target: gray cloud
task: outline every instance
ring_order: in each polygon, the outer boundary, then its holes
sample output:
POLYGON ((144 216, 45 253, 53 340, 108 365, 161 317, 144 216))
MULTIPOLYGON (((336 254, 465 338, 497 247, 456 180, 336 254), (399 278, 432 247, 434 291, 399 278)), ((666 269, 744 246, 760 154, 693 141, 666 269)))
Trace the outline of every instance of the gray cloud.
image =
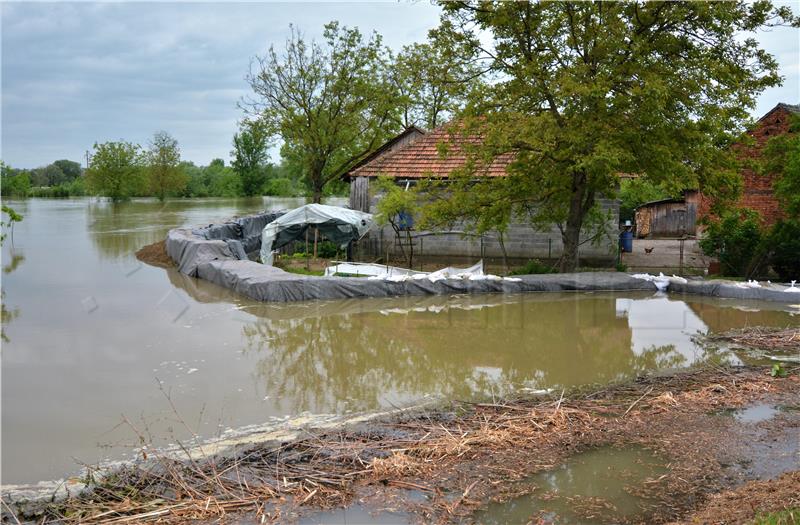
MULTIPOLYGON (((215 157, 228 158, 231 140, 241 113, 235 104, 249 90, 244 80, 251 56, 264 52, 272 44, 282 45, 291 22, 311 37, 319 37, 323 24, 335 18, 346 25, 360 27, 363 32, 378 31, 392 48, 424 39, 428 30, 438 23, 439 8, 423 1, 378 3, 7 3, 0 4, 2 23, 2 159, 10 165, 24 167, 40 166, 58 158, 80 159, 95 141, 125 139, 145 144, 155 130, 166 129, 180 141, 184 158, 203 165, 215 157)), ((796 30, 780 29, 757 36, 779 60, 786 80, 784 87, 771 89, 760 98, 756 116, 780 102, 800 102, 799 74, 800 48, 796 30)))
POLYGON ((249 91, 244 79, 251 57, 264 52, 273 43, 281 45, 287 36, 289 23, 299 26, 309 37, 319 37, 324 23, 335 19, 366 32, 375 30, 383 35, 387 44, 395 48, 425 38, 427 31, 438 23, 438 8, 426 2, 414 3, 351 4, 333 3, 312 4, 244 3, 2 3, 2 159, 13 166, 31 167, 45 164, 61 157, 80 159, 95 141, 125 139, 145 144, 155 130, 166 129, 179 140, 184 158, 204 164, 214 157, 228 158, 232 136, 242 112, 237 108, 237 101, 249 91))

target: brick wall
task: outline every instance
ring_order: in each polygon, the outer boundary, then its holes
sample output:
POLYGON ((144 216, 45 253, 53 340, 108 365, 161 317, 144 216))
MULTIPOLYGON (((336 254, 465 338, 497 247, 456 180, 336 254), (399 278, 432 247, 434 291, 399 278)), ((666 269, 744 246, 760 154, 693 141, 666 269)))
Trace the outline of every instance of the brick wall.
MULTIPOLYGON (((766 224, 774 224, 781 216, 779 204, 773 193, 772 185, 775 177, 770 174, 759 174, 750 168, 742 169, 743 184, 743 193, 738 205, 759 211, 766 224)), ((756 142, 752 145, 734 145, 740 159, 759 159, 767 142, 773 137, 787 132, 790 124, 791 113, 782 106, 778 106, 759 120, 755 128, 748 133, 756 142)), ((711 202, 707 197, 701 196, 699 212, 701 217, 709 213, 711 202)))

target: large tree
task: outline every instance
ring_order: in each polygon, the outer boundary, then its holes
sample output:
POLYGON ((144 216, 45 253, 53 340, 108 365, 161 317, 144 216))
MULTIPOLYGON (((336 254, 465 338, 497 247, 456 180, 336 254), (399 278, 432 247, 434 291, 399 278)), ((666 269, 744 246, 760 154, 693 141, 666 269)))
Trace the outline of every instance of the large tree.
POLYGON ((144 174, 144 160, 140 145, 122 141, 117 142, 95 143, 93 147, 93 153, 86 175, 87 188, 93 193, 109 197, 115 202, 128 199, 132 196, 140 193, 145 189, 146 181, 144 174))
POLYGON ((157 197, 160 201, 164 201, 169 194, 180 193, 186 186, 188 178, 181 164, 178 141, 165 131, 157 131, 151 140, 146 156, 148 180, 150 192, 157 197))
POLYGON ((734 197, 741 183, 729 145, 741 131, 758 93, 781 82, 776 62, 749 33, 773 24, 797 23, 788 7, 777 9, 768 2, 445 2, 441 31, 449 32, 451 41, 468 50, 471 58, 482 62, 491 79, 473 95, 461 125, 454 132, 483 138, 471 151, 468 165, 453 177, 446 198, 435 200, 428 215, 442 220, 463 219, 479 229, 503 228, 511 216, 528 215, 534 226, 559 225, 564 246, 560 269, 570 271, 577 267, 581 232, 604 221, 597 212, 598 197, 615 195, 619 173, 639 173, 666 187, 697 186, 713 197, 734 197), (514 158, 507 170, 509 177, 475 177, 480 168, 503 154, 514 158))
POLYGON ((465 104, 467 94, 476 87, 481 71, 475 62, 466 57, 458 42, 449 39, 450 31, 438 29, 431 31, 431 43, 415 43, 404 47, 397 56, 392 67, 392 79, 399 95, 400 114, 404 127, 415 125, 431 130, 443 124, 465 104))
POLYGON ((81 164, 77 162, 65 159, 57 160, 52 164, 58 167, 64 175, 66 181, 71 181, 76 179, 82 175, 82 171, 81 164))
POLYGON ((314 202, 320 202, 325 188, 330 182, 338 179, 359 161, 379 146, 401 127, 396 101, 397 95, 390 80, 388 52, 377 33, 365 39, 358 30, 340 26, 336 21, 325 26, 323 43, 308 41, 294 28, 280 55, 272 46, 264 56, 256 58, 247 77, 255 96, 241 104, 251 115, 260 119, 272 135, 283 140, 282 155, 289 163, 300 167, 314 202))
POLYGON ((242 192, 247 196, 260 195, 263 191, 266 180, 266 165, 268 158, 268 133, 263 123, 258 120, 241 122, 239 132, 234 135, 233 141, 234 149, 231 153, 233 160, 232 165, 233 169, 241 179, 242 192))

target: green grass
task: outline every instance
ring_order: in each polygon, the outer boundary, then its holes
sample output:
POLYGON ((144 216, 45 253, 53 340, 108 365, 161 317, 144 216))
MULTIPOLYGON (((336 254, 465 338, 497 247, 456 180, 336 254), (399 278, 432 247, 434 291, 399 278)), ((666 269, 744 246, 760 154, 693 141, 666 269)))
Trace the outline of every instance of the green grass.
POLYGON ((558 273, 557 269, 549 265, 543 263, 537 259, 534 259, 529 261, 523 266, 512 270, 508 275, 524 275, 537 274, 558 273))
POLYGON ((302 275, 319 276, 324 276, 324 270, 310 270, 303 267, 294 267, 289 266, 285 267, 279 267, 288 272, 302 275))
POLYGON ((782 511, 774 512, 757 516, 752 525, 793 525, 800 524, 800 508, 795 508, 782 511))

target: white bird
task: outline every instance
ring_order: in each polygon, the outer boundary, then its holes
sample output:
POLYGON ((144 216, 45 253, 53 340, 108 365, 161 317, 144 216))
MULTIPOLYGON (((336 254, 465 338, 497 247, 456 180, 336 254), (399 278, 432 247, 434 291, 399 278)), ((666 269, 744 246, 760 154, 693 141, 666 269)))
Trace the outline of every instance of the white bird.
POLYGON ((789 288, 784 289, 784 292, 789 292, 800 293, 800 288, 796 288, 795 286, 796 280, 792 280, 789 288))

